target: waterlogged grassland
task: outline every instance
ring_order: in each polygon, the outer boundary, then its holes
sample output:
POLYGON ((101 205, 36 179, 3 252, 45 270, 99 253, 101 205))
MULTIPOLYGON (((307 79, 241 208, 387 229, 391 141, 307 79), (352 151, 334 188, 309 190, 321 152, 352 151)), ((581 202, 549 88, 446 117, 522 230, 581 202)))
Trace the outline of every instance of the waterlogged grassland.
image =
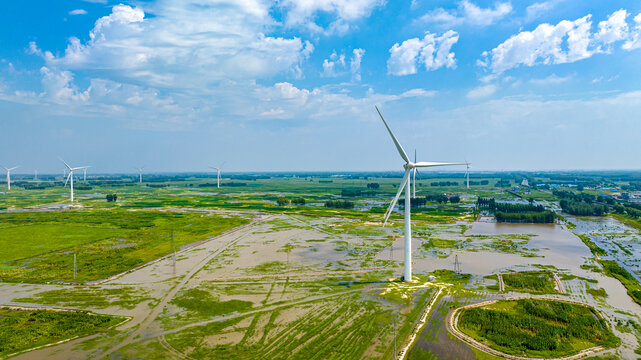
POLYGON ((0 358, 8 355, 70 338, 90 335, 99 332, 105 331, 110 327, 122 322, 124 318, 92 314, 84 312, 67 311, 31 310, 18 310, 7 308, 0 308, 0 358))
POLYGON ((582 350, 596 346, 611 348, 618 346, 621 342, 610 330, 606 321, 595 312, 597 311, 587 306, 550 300, 520 299, 522 300, 501 300, 489 305, 464 309, 459 316, 459 329, 475 339, 495 349, 508 354, 531 357, 552 358, 572 355, 582 350))
POLYGON ((249 219, 233 216, 219 216, 198 212, 140 211, 119 210, 112 210, 12 213, 0 214, 0 246, 6 250, 0 253, 0 277, 1 281, 26 282, 74 282, 79 283, 106 278, 165 255, 182 246, 213 236, 240 225, 248 223, 249 219), (74 252, 77 258, 77 278, 73 277, 74 252), (171 236, 172 231, 175 236, 172 244, 171 236))
POLYGON ((134 309, 140 302, 154 300, 142 291, 133 287, 101 288, 85 287, 75 286, 59 290, 51 290, 38 293, 30 297, 12 299, 14 302, 45 305, 52 306, 61 306, 77 308, 85 308, 100 309, 115 306, 127 309, 134 309))
POLYGON ((326 300, 318 300, 261 313, 243 316, 220 322, 214 322, 207 325, 179 332, 166 337, 171 346, 192 358, 199 359, 211 358, 222 359, 254 359, 259 358, 282 359, 304 359, 317 358, 330 359, 363 358, 366 353, 372 357, 381 357, 380 351, 388 351, 388 346, 380 346, 388 336, 391 328, 391 310, 387 310, 377 302, 369 300, 362 300, 358 294, 345 294, 326 300))
POLYGON ((509 273, 501 275, 504 282, 506 291, 526 292, 538 294, 551 294, 557 292, 552 272, 546 271, 525 271, 523 272, 509 273))
POLYGON ((518 254, 525 257, 538 257, 537 253, 538 249, 529 246, 530 239, 535 235, 521 234, 468 235, 464 233, 468 229, 467 225, 456 224, 438 225, 422 224, 413 227, 414 238, 419 239, 423 239, 420 248, 423 256, 429 255, 442 258, 446 258, 450 256, 454 250, 461 250, 473 252, 484 251, 488 251, 512 254, 518 254))

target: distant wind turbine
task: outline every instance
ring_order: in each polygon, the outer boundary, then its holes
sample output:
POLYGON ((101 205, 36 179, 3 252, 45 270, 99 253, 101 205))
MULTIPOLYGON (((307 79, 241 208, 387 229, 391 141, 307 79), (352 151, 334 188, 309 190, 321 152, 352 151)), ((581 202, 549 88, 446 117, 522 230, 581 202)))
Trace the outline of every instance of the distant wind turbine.
POLYGON ((467 184, 467 189, 471 188, 470 187, 469 178, 469 173, 470 163, 467 163, 466 166, 466 174, 465 172, 467 184))
POLYGON ((142 172, 145 167, 146 166, 141 166, 143 167, 137 167, 136 169, 138 170, 139 174, 139 183, 142 183, 142 172))
POLYGON ((7 181, 7 190, 9 190, 11 189, 10 182, 10 175, 11 171, 12 171, 18 168, 20 166, 16 166, 12 168, 7 168, 3 166, 2 165, 3 170, 4 168, 7 173, 7 177, 6 175, 7 181))
POLYGON ((60 159, 64 164, 69 171, 69 175, 68 175, 64 185, 65 187, 71 178, 70 187, 70 197, 72 203, 74 200, 74 190, 73 185, 74 181, 73 172, 77 170, 85 169, 88 167, 79 167, 73 168, 68 165, 65 161, 60 158, 60 159))
POLYGON ((90 166, 85 166, 87 167, 83 167, 83 171, 84 173, 83 177, 83 181, 87 182, 86 181, 87 168, 92 167, 90 166))
POLYGON ((224 164, 224 163, 217 167, 210 166, 208 167, 217 171, 217 188, 220 188, 220 179, 221 169, 224 164))
POLYGON ((396 147, 399 154, 404 161, 405 174, 399 186, 397 194, 391 202, 385 214, 383 227, 385 226, 404 188, 405 190, 405 199, 404 230, 405 234, 404 245, 404 268, 402 280, 407 282, 412 281, 411 248, 411 185, 410 172, 415 169, 421 167, 449 166, 450 165, 465 165, 468 163, 452 163, 430 162, 412 162, 393 133, 377 107, 376 109, 378 113, 389 133, 396 147))

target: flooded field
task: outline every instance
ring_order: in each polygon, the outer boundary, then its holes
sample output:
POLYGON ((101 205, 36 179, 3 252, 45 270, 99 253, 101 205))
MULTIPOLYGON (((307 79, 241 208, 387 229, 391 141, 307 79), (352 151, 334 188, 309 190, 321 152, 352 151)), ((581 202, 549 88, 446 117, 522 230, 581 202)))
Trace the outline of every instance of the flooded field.
POLYGON ((568 220, 577 227, 573 230, 578 234, 582 234, 587 236, 602 249, 606 251, 607 255, 603 258, 607 260, 614 260, 627 270, 641 283, 641 232, 611 217, 601 218, 586 218, 570 217, 568 220))

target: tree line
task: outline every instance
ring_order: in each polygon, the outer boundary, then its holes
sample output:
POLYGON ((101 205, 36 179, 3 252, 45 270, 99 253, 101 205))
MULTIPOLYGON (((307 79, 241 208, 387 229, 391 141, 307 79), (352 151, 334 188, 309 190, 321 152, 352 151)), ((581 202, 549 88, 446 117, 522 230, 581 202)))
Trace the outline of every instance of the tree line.
POLYGON ((353 209, 355 205, 354 202, 346 200, 329 200, 327 201, 326 201, 324 206, 328 208, 351 209, 353 209))
POLYGON ((523 223, 553 223, 555 220, 555 216, 554 212, 547 210, 541 205, 536 205, 532 203, 526 204, 520 204, 502 203, 498 202, 493 198, 483 198, 479 197, 477 200, 477 207, 480 209, 486 209, 495 214, 496 222, 523 223))

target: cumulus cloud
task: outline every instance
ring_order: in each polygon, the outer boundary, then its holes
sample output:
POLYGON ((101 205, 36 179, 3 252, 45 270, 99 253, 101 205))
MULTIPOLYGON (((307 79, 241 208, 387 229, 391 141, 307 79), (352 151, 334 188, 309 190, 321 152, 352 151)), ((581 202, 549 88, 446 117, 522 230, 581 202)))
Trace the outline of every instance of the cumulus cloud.
POLYGON ((476 26, 487 26, 493 24, 512 12, 512 5, 508 2, 499 2, 495 3, 493 8, 482 8, 467 0, 460 1, 456 9, 447 10, 442 8, 438 8, 427 13, 420 18, 420 21, 432 23, 441 23, 446 26, 450 27, 462 24, 468 24, 476 26))
POLYGON ((361 63, 364 53, 365 55, 365 50, 363 49, 358 48, 353 50, 353 56, 350 62, 350 68, 352 75, 353 80, 358 81, 362 80, 361 79, 361 63))
POLYGON ((351 73, 352 79, 355 81, 360 81, 361 79, 360 69, 362 58, 366 50, 358 48, 352 51, 352 56, 348 63, 345 55, 343 54, 338 55, 335 51, 330 55, 329 59, 325 59, 323 62, 323 76, 330 77, 336 77, 344 75, 348 72, 351 73))
POLYGON ((455 68, 456 66, 455 54, 451 50, 452 46, 458 41, 459 37, 458 33, 450 30, 445 33, 440 37, 427 31, 423 39, 415 38, 409 39, 400 44, 397 43, 389 50, 390 54, 387 65, 388 74, 399 76, 418 73, 417 65, 423 64, 427 71, 436 70, 442 67, 455 68))
POLYGON ((634 29, 631 33, 629 39, 621 47, 626 50, 631 50, 641 48, 641 13, 634 17, 634 22, 635 24, 634 29))
POLYGON ((337 71, 337 67, 345 68, 345 54, 338 55, 335 51, 331 54, 329 59, 325 59, 323 63, 323 75, 329 77, 334 77, 340 75, 337 71))
POLYGON ((369 15, 375 8, 384 4, 385 0, 306 0, 302 1, 298 0, 281 0, 278 5, 287 11, 285 24, 289 26, 303 26, 314 32, 339 33, 345 33, 349 28, 349 23, 369 15), (328 26, 324 27, 316 23, 315 21, 319 14, 328 14, 332 16, 333 20, 328 26))
POLYGON ((609 15, 607 20, 600 22, 598 26, 599 31, 594 36, 594 41, 598 44, 604 46, 605 50, 599 47, 599 51, 610 51, 610 45, 615 42, 627 39, 629 35, 628 25, 626 19, 628 15, 626 10, 619 10, 609 15))
POLYGON ((83 9, 76 9, 69 12, 70 15, 86 15, 87 13, 87 11, 83 9))
POLYGON ((202 2, 193 0, 189 1, 162 0, 157 3, 149 5, 154 17, 146 17, 143 9, 122 4, 114 6, 110 15, 98 19, 89 34, 89 40, 84 42, 74 36, 70 40, 63 56, 54 56, 51 52, 39 49, 35 43, 30 46, 31 52, 42 56, 46 61, 48 67, 69 70, 91 69, 107 77, 130 80, 156 86, 199 88, 211 82, 226 79, 243 79, 272 76, 281 73, 289 73, 295 76, 302 76, 300 65, 313 51, 313 44, 296 37, 287 38, 264 35, 275 22, 269 15, 268 5, 259 0, 212 0, 205 6, 195 6, 202 2))
MULTIPOLYGON (((592 33, 592 15, 587 15, 574 21, 564 20, 555 25, 545 23, 537 26, 534 30, 521 32, 511 37, 490 51, 482 53, 482 59, 477 62, 480 66, 488 67, 493 73, 501 73, 505 71, 522 65, 527 66, 570 63, 588 58, 598 53, 609 53, 614 43, 627 40, 622 46, 623 49, 630 50, 636 47, 632 45, 638 38, 638 33, 630 32, 626 19, 628 15, 626 10, 620 10, 611 14, 608 19, 599 23, 597 32, 592 33)), ((635 16, 636 30, 640 30, 641 18, 635 16)))

